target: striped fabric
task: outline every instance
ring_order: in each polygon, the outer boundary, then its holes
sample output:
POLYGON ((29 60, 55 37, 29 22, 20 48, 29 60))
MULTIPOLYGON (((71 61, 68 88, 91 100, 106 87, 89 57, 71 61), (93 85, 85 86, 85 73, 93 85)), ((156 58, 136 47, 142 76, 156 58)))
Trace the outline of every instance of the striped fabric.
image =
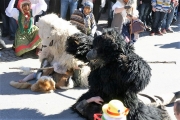
POLYGON ((80 31, 86 34, 86 31, 84 22, 83 13, 81 11, 77 10, 75 10, 75 11, 71 16, 70 21, 73 25, 77 25, 75 26, 80 30, 82 30, 80 31))
POLYGON ((170 3, 171 5, 171 0, 151 0, 152 4, 153 7, 156 8, 156 11, 165 12, 167 13, 168 11, 168 9, 169 11, 171 7, 170 3))

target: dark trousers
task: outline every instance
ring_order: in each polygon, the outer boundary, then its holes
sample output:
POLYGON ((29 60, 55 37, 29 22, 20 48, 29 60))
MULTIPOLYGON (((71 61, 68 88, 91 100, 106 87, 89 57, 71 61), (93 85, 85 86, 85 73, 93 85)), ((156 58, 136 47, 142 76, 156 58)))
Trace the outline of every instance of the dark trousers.
POLYGON ((149 11, 151 8, 151 4, 147 3, 143 3, 139 5, 139 19, 146 25, 147 25, 146 22, 146 20, 149 14, 150 14, 149 11))
POLYGON ((111 25, 113 18, 113 14, 112 7, 114 3, 110 0, 106 1, 108 2, 108 27, 111 27, 111 25))
POLYGON ((163 21, 164 18, 166 13, 165 12, 161 12, 158 11, 154 12, 154 16, 152 26, 152 32, 156 32, 160 31, 163 21))
POLYGON ((97 24, 100 17, 103 10, 103 8, 101 6, 101 0, 95 0, 93 10, 93 12, 95 19, 96 22, 97 24))
POLYGON ((9 36, 15 37, 15 34, 18 26, 16 20, 14 18, 10 17, 7 16, 1 13, 2 21, 3 21, 2 34, 11 35, 9 36))

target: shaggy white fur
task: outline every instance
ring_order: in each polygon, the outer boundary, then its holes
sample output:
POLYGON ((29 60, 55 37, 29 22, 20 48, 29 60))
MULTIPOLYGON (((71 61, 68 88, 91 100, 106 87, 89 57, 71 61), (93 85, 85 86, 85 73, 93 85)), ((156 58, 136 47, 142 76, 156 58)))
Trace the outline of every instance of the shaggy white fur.
MULTIPOLYGON (((76 68, 81 64, 85 64, 83 62, 76 59, 71 55, 67 53, 66 54, 65 48, 66 50, 66 41, 68 37, 76 33, 77 33, 81 32, 74 26, 71 23, 60 18, 57 15, 53 14, 49 14, 40 18, 38 22, 37 21, 37 25, 39 28, 39 35, 42 40, 42 45, 43 47, 41 53, 39 54, 39 58, 41 62, 44 58, 48 58, 49 59, 48 62, 54 67, 54 71, 58 73, 63 74, 68 70, 76 68)), ((82 69, 82 86, 88 86, 87 77, 88 76, 90 72, 90 68, 82 69)))

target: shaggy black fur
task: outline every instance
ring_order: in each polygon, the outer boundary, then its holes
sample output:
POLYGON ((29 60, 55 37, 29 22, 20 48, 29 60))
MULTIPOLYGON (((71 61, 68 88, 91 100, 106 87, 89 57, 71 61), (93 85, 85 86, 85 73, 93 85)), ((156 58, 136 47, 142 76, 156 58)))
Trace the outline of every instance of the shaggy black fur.
MULTIPOLYGON (((162 108, 158 108, 151 106, 147 106, 143 103, 137 98, 137 93, 143 90, 147 86, 150 81, 151 73, 151 69, 149 65, 140 57, 134 52, 134 48, 130 45, 125 42, 123 36, 122 38, 116 30, 105 31, 101 36, 96 37, 93 42, 93 50, 97 52, 97 58, 90 64, 91 68, 91 72, 88 79, 90 88, 86 93, 81 96, 78 100, 72 107, 74 110, 77 103, 85 99, 88 99, 95 96, 100 96, 104 101, 104 103, 108 103, 111 99, 117 99, 122 101, 126 107, 130 109, 130 112, 127 117, 127 120, 170 120, 170 118, 163 106, 159 106, 162 108)), ((102 106, 95 103, 91 103, 85 107, 84 112, 84 116, 88 119, 93 120, 93 113, 101 113, 102 106)), ((75 55, 77 54, 72 54, 75 55)))
POLYGON ((68 52, 70 54, 74 55, 75 57, 76 58, 85 62, 89 61, 86 58, 87 51, 88 53, 92 48, 93 40, 94 38, 83 33, 77 33, 73 35, 68 38, 66 44, 67 45, 66 48, 66 52, 68 52))

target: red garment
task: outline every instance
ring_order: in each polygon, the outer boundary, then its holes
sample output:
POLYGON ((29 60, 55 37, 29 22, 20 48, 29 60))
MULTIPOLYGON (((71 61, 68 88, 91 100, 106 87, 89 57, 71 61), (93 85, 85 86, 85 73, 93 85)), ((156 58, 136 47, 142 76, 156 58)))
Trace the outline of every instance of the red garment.
POLYGON ((22 4, 25 3, 29 3, 31 9, 31 2, 28 0, 19 0, 18 3, 17 8, 22 11, 22 4))

